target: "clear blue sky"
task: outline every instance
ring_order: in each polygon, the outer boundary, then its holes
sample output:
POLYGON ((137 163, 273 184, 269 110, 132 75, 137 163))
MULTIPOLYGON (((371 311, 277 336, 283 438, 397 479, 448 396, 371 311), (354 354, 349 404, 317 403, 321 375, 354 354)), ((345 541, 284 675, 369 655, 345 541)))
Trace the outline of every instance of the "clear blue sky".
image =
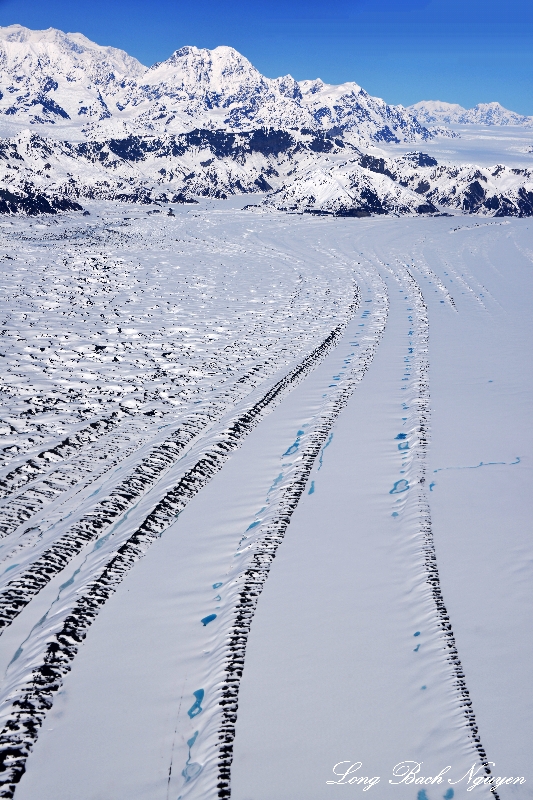
POLYGON ((354 79, 368 91, 392 103, 410 104, 422 99, 440 99, 470 107, 478 102, 497 100, 510 109, 533 116, 533 0, 332 0, 95 0, 0 0, 0 25, 18 23, 34 29, 54 27, 67 31, 79 31, 98 43, 121 47, 147 65, 166 58, 176 49, 186 44, 212 48, 220 44, 231 45, 248 57, 261 72, 270 77, 290 73, 298 79, 319 77, 334 84, 354 79))

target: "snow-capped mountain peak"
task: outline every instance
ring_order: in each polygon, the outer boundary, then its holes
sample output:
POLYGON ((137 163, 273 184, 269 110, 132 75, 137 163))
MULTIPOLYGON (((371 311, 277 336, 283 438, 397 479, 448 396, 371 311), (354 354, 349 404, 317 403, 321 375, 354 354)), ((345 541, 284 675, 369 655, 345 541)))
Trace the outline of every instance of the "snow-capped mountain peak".
POLYGON ((462 125, 466 124, 489 125, 516 125, 528 127, 533 126, 533 117, 524 116, 504 108, 499 102, 480 103, 470 109, 466 109, 458 104, 449 103, 441 101, 421 101, 407 108, 425 125, 462 125))
POLYGON ((325 84, 321 79, 300 81, 304 104, 311 112, 321 127, 358 135, 379 142, 417 141, 431 138, 434 134, 428 131, 411 112, 400 105, 396 106, 389 105, 379 98, 372 96, 355 82, 348 82, 338 85, 325 84))
POLYGON ((161 130, 177 132, 190 129, 198 126, 224 128, 232 130, 248 130, 259 127, 290 127, 313 126, 313 121, 308 111, 301 107, 299 87, 291 76, 275 79, 266 78, 241 54, 232 47, 220 46, 212 50, 186 46, 175 51, 170 58, 151 67, 139 82, 137 90, 129 96, 130 107, 137 107, 142 113, 136 120, 136 125, 144 126, 151 130, 161 130))
POLYGON ((499 102, 491 102, 487 103, 479 103, 472 109, 467 112, 469 118, 473 122, 478 124, 493 125, 522 125, 526 124, 533 125, 533 117, 527 117, 516 113, 505 108, 499 102))
POLYGON ((193 46, 180 47, 167 59, 147 68, 121 50, 94 44, 81 34, 67 34, 53 29, 34 31, 16 25, 0 29, 0 120, 6 133, 15 134, 27 125, 54 126, 63 138, 127 135, 131 133, 179 133, 197 128, 248 131, 259 128, 329 130, 347 134, 355 141, 391 142, 424 140, 434 135, 421 125, 411 113, 400 106, 389 106, 381 99, 372 97, 354 82, 332 87, 320 80, 298 82, 290 75, 272 79, 262 75, 245 56, 229 46, 220 46, 210 50, 193 46))
POLYGON ((246 58, 233 48, 228 46, 218 46, 212 50, 190 46, 184 46, 176 51, 166 60, 151 67, 144 76, 143 83, 150 85, 167 84, 191 92, 195 96, 203 90, 222 94, 233 93, 240 87, 261 85, 265 80, 258 71, 246 58))
POLYGON ((279 77, 275 79, 272 79, 272 83, 276 86, 281 95, 298 101, 302 101, 302 92, 299 84, 289 73, 285 76, 279 77))
POLYGON ((123 51, 112 47, 105 47, 95 44, 80 33, 68 34, 52 28, 41 31, 33 31, 18 25, 0 28, 0 113, 8 121, 43 125, 68 124, 79 127, 88 119, 103 119, 111 116, 109 105, 145 73, 146 67, 123 51))
POLYGON ((448 130, 427 129, 414 114, 439 122, 439 118, 503 121, 511 114, 496 103, 481 105, 469 111, 446 103, 421 103, 409 110, 372 96, 354 81, 332 86, 319 79, 298 82, 290 75, 277 78, 264 77, 243 54, 225 45, 211 50, 187 45, 175 51, 169 58, 148 68, 119 49, 96 45, 80 34, 66 34, 56 30, 31 31, 18 25, 0 29, 0 123, 7 137, 0 141, 0 209, 4 213, 50 213, 80 206, 78 200, 85 197, 127 200, 133 202, 195 202, 194 195, 220 198, 235 193, 266 193, 265 206, 295 212, 359 216, 387 213, 435 213, 444 207, 483 215, 533 215, 532 171, 505 168, 446 167, 418 150, 401 158, 386 155, 376 144, 424 141, 448 130))
POLYGON ((409 110, 424 124, 436 124, 437 119, 440 124, 454 124, 462 114, 466 113, 466 109, 460 105, 437 100, 433 101, 421 101, 409 106, 409 110))
POLYGON ((81 33, 66 33, 53 28, 40 31, 33 31, 19 25, 0 27, 0 62, 2 66, 2 72, 17 72, 16 77, 19 82, 21 77, 27 77, 33 70, 36 78, 47 69, 57 73, 52 77, 70 77, 71 81, 76 79, 76 71, 82 70, 91 81, 105 88, 111 82, 126 78, 137 79, 146 72, 146 67, 124 51, 113 47, 95 44, 81 33))

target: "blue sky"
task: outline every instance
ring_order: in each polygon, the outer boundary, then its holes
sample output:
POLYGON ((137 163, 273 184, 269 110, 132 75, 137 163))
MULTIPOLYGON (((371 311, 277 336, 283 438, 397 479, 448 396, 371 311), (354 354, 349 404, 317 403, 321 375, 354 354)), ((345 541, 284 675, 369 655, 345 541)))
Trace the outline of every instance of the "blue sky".
POLYGON ((269 77, 290 73, 297 79, 320 77, 334 84, 354 79, 371 93, 382 97, 389 102, 407 105, 422 99, 440 99, 470 107, 476 103, 496 100, 515 111, 533 115, 533 0, 318 0, 225 0, 94 0, 85 3, 74 0, 0 0, 0 25, 19 23, 32 28, 56 27, 66 31, 80 31, 94 41, 122 48, 147 65, 166 58, 177 48, 188 43, 211 48, 219 44, 231 45, 247 56, 258 69, 269 77))

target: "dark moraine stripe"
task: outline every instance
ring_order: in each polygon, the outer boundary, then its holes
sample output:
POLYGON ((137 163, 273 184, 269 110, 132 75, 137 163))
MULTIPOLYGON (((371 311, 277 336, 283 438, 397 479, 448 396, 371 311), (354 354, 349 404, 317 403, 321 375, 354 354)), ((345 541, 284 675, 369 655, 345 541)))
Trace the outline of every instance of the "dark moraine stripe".
POLYGON ((314 463, 326 441, 336 419, 349 400, 356 386, 364 376, 373 359, 384 330, 384 323, 374 341, 364 353, 351 379, 343 389, 340 385, 338 394, 330 408, 323 415, 312 432, 293 480, 283 493, 276 515, 266 527, 254 550, 250 565, 245 570, 242 589, 239 593, 227 647, 228 651, 220 703, 222 710, 222 721, 219 729, 218 796, 223 800, 231 796, 231 770, 238 706, 238 696, 245 658, 248 639, 254 614, 278 548, 283 540, 292 516, 303 493, 314 463))
MULTIPOLYGON (((181 456, 186 446, 206 427, 217 419, 220 411, 213 405, 187 418, 176 431, 164 442, 156 447, 111 493, 42 553, 32 564, 7 584, 0 594, 0 636, 36 594, 42 590, 53 577, 63 570, 85 545, 94 540, 121 515, 134 506, 139 499, 181 456)), ((321 359, 342 333, 358 302, 357 292, 348 308, 346 318, 328 336, 324 342, 307 356, 304 361, 279 382, 276 386, 292 380, 290 376, 303 375, 321 359)), ((237 380, 237 384, 243 384, 250 378, 260 373, 264 363, 254 366, 248 373, 237 380)))
MULTIPOLYGON (((145 553, 152 542, 174 521, 190 500, 219 470, 252 429, 258 424, 266 412, 317 365, 337 343, 350 319, 360 305, 360 293, 357 286, 345 319, 297 366, 275 384, 261 399, 235 418, 221 434, 217 442, 206 450, 197 462, 161 500, 131 537, 119 547, 98 577, 87 588, 65 620, 63 626, 46 648, 42 663, 36 667, 12 704, 12 711, 0 733, 0 798, 12 798, 26 767, 26 762, 48 710, 52 707, 55 694, 62 685, 64 675, 70 671, 72 662, 92 623, 107 600, 115 591, 129 570, 145 553)), ((60 572, 62 559, 70 560, 74 553, 61 553, 46 567, 60 572)), ((47 578, 47 573, 36 575, 37 584, 47 578)), ((81 530, 78 551, 86 543, 81 530)), ((26 598, 20 596, 20 602, 26 604, 26 598)), ((21 608, 14 608, 15 616, 21 608)), ((96 538, 97 532, 89 538, 96 538)))
MULTIPOLYGON (((231 797, 231 771, 240 684, 245 662, 246 648, 254 614, 278 548, 283 540, 292 515, 304 490, 314 462, 326 440, 335 420, 348 401, 357 383, 363 376, 372 360, 378 341, 362 363, 360 375, 336 399, 335 404, 311 435, 294 481, 286 488, 275 517, 268 525, 256 547, 250 564, 245 570, 242 589, 239 593, 227 647, 228 651, 221 699, 222 721, 219 730, 218 795, 221 800, 231 797)), ((411 285, 418 319, 418 340, 415 354, 418 377, 418 422, 417 430, 420 447, 415 449, 418 459, 418 489, 419 521, 426 580, 429 586, 454 678, 454 683, 465 718, 468 731, 487 778, 491 776, 490 763, 481 741, 479 731, 449 617, 443 600, 432 530, 430 510, 425 484, 430 411, 428 347, 429 341, 429 326, 426 305, 420 288, 410 272, 406 270, 408 280, 411 285)), ((499 800, 496 789, 492 787, 493 796, 499 800)))
POLYGON ((0 499, 6 498, 11 494, 35 479, 39 475, 48 472, 51 467, 57 467, 59 462, 70 457, 88 444, 92 444, 100 437, 108 433, 120 422, 122 415, 116 412, 107 417, 93 422, 87 427, 69 436, 55 446, 41 452, 9 472, 4 478, 0 479, 0 499))

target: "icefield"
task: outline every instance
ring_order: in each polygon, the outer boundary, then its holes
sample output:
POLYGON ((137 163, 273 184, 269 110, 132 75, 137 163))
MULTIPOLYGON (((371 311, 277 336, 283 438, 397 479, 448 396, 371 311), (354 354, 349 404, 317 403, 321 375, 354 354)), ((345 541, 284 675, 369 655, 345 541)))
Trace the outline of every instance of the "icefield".
POLYGON ((366 793, 382 800, 443 800, 474 798, 533 799, 532 592, 532 371, 533 222, 526 218, 424 217, 328 218, 244 208, 246 197, 162 209, 88 200, 89 214, 1 220, 3 416, 0 485, 0 750, 0 797, 22 800, 215 800, 322 800, 366 793))

